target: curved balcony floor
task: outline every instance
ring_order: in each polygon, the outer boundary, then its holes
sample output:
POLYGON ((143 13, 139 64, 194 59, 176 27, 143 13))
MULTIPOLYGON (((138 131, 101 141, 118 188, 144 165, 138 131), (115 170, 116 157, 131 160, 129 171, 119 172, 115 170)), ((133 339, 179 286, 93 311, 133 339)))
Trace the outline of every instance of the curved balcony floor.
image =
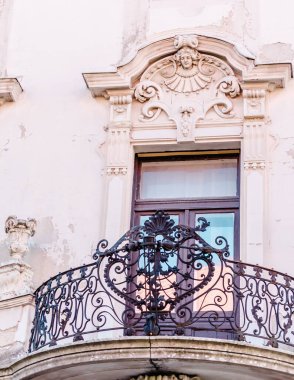
POLYGON ((199 376, 201 380, 252 380, 257 378, 261 380, 289 380, 294 378, 294 353, 266 347, 262 348, 242 342, 185 337, 128 337, 117 339, 80 342, 69 345, 40 350, 30 354, 6 368, 0 369, 0 380, 9 380, 31 379, 38 380, 88 380, 93 379, 106 380, 127 380, 134 376, 153 372, 162 373, 166 372, 199 376))

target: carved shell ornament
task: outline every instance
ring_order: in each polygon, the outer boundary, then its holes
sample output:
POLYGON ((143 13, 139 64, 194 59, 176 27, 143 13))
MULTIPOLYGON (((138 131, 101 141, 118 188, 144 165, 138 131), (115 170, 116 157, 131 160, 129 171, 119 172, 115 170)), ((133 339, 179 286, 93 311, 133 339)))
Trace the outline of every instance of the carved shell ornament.
POLYGON ((165 77, 164 83, 168 88, 177 92, 190 93, 201 89, 207 87, 211 80, 211 75, 213 74, 214 70, 208 67, 205 71, 205 66, 203 66, 203 62, 199 62, 202 60, 200 53, 195 49, 198 45, 198 41, 195 36, 190 42, 188 39, 183 40, 178 37, 175 42, 175 46, 184 46, 176 52, 172 60, 172 69, 170 73, 163 71, 161 76, 165 77))
POLYGON ((217 57, 201 53, 197 50, 198 44, 197 36, 193 35, 186 36, 177 36, 174 41, 174 47, 178 50, 172 55, 159 60, 151 65, 143 74, 135 89, 135 96, 138 101, 144 104, 141 110, 140 121, 152 121, 158 118, 158 117, 163 110, 170 119, 176 122, 178 129, 182 129, 182 123, 185 123, 184 133, 185 137, 189 138, 187 131, 187 115, 183 113, 183 109, 192 109, 195 111, 189 113, 189 123, 193 126, 197 120, 204 119, 208 111, 212 109, 220 118, 229 118, 234 116, 233 111, 233 102, 228 98, 234 98, 240 94, 240 86, 238 80, 230 66, 224 61, 217 57))

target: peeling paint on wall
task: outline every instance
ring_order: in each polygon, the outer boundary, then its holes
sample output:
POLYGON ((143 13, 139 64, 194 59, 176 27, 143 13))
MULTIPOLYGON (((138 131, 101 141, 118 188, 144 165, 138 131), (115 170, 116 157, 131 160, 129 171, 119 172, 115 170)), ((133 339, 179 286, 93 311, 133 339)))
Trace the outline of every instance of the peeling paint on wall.
POLYGON ((294 158, 294 148, 293 148, 289 150, 288 149, 287 153, 293 160, 294 158))
POLYGON ((73 224, 71 222, 68 226, 68 227, 73 234, 75 232, 75 228, 73 224))
POLYGON ((22 123, 21 125, 20 123, 19 128, 21 132, 20 138, 22 139, 26 138, 26 133, 27 131, 24 125, 22 123))
POLYGON ((38 220, 38 228, 37 233, 35 237, 35 243, 39 245, 50 244, 57 241, 59 236, 58 235, 58 231, 54 226, 52 217, 45 217, 38 220))
POLYGON ((125 13, 124 21, 123 38, 122 55, 121 59, 123 60, 128 54, 143 42, 146 38, 147 29, 149 24, 149 9, 150 5, 149 0, 126 0, 125 5, 124 13, 125 13))

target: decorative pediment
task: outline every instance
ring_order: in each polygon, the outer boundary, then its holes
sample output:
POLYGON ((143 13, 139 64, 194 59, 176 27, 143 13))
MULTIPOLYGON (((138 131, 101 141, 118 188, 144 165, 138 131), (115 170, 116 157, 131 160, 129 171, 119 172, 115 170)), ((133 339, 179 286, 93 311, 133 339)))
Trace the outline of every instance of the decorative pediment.
POLYGON ((193 139, 192 132, 193 127, 198 120, 203 120, 208 112, 212 110, 221 118, 230 118, 234 116, 232 99, 238 96, 241 91, 239 81, 230 66, 223 60, 211 55, 201 53, 197 50, 198 38, 194 35, 178 36, 174 39, 174 45, 177 50, 176 53, 163 58, 150 65, 144 73, 135 88, 134 96, 139 102, 144 103, 139 119, 143 122, 156 120, 163 110, 176 124, 178 132, 178 141, 184 141, 193 139))
MULTIPOLYGON (((108 90, 120 90, 133 88, 136 84, 144 72, 155 62, 157 62, 163 58, 173 55, 180 49, 180 44, 184 44, 194 39, 195 35, 190 34, 176 38, 172 31, 169 38, 165 37, 157 40, 145 45, 129 62, 126 62, 111 71, 106 71, 87 73, 83 74, 84 79, 93 96, 104 96, 108 90), (175 41, 178 41, 179 45, 175 45, 175 41)), ((266 83, 270 83, 277 87, 285 87, 286 83, 291 78, 291 64, 287 63, 257 64, 254 63, 254 57, 243 56, 240 52, 246 51, 246 47, 238 48, 230 43, 220 39, 209 37, 197 35, 198 46, 191 46, 201 54, 219 58, 226 63, 239 75, 242 82, 266 83)))
POLYGON ((131 128, 131 137, 137 144, 148 142, 163 140, 169 143, 190 142, 204 138, 219 139, 219 133, 212 129, 208 132, 197 130, 197 126, 214 125, 232 126, 232 128, 224 130, 222 134, 234 139, 240 139, 241 131, 239 127, 244 119, 263 119, 266 115, 266 94, 277 87, 284 87, 291 76, 291 65, 279 63, 268 65, 256 65, 252 56, 242 55, 245 50, 219 39, 191 34, 176 36, 174 34, 170 37, 157 40, 145 45, 129 62, 123 64, 112 72, 87 73, 83 74, 86 83, 93 96, 103 96, 109 100, 110 113, 109 124, 110 128, 125 127, 131 128))

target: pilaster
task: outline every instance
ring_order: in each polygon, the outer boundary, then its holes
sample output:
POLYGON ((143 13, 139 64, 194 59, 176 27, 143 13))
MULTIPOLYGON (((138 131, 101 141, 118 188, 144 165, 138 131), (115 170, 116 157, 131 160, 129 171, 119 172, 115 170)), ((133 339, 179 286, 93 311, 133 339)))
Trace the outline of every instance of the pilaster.
POLYGON ((105 178, 104 197, 104 235, 111 241, 115 241, 129 226, 130 215, 131 195, 129 189, 131 188, 133 165, 133 154, 130 142, 130 133, 132 125, 131 120, 131 116, 132 98, 133 90, 129 89, 122 89, 120 90, 109 90, 105 92, 105 96, 109 101, 110 114, 109 123, 105 130, 107 133, 105 148, 105 156, 106 158, 104 174, 105 178))
POLYGON ((243 96, 244 118, 242 147, 241 190, 241 207, 242 223, 241 230, 243 233, 241 236, 241 245, 243 250, 242 257, 246 256, 246 261, 263 265, 265 251, 267 246, 266 239, 267 233, 266 228, 267 208, 268 168, 267 147, 268 143, 267 118, 267 93, 271 89, 267 84, 250 82, 243 84, 243 96))

